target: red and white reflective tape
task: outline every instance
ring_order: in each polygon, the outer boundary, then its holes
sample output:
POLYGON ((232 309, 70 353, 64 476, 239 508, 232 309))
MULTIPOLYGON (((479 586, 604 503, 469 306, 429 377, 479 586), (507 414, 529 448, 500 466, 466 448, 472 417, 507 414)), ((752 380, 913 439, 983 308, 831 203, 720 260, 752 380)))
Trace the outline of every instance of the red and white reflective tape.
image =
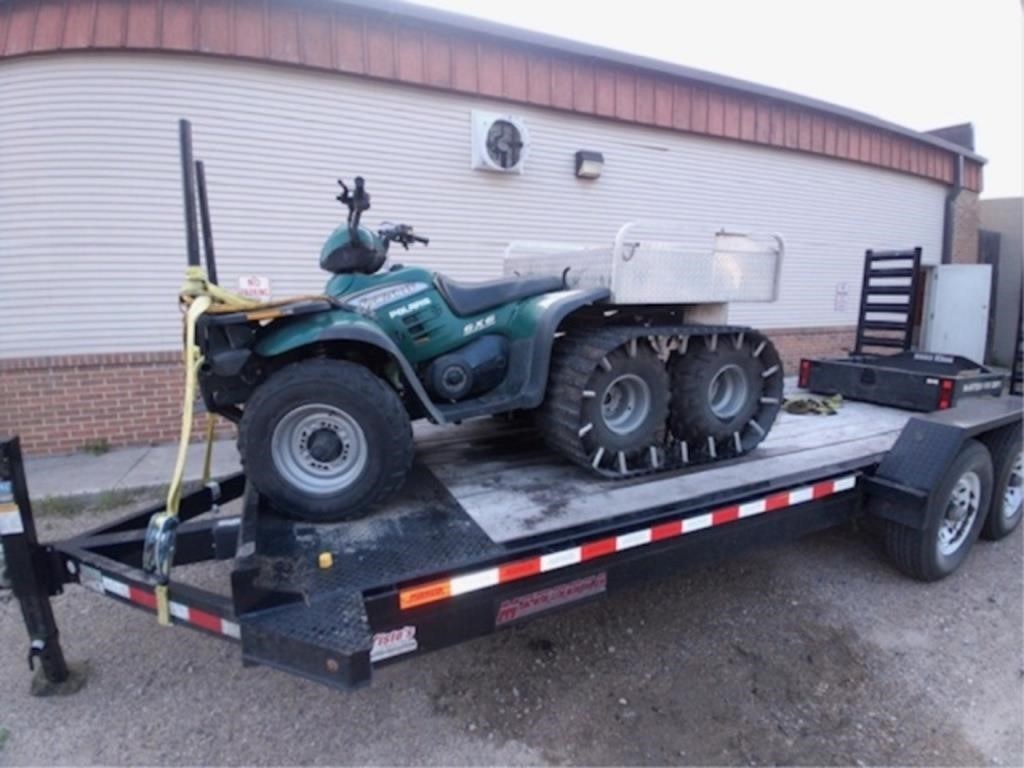
MULTIPOLYGON (((102 574, 97 570, 88 566, 81 566, 81 583, 88 588, 101 593, 115 596, 153 611, 158 607, 154 591, 134 586, 102 574)), ((172 618, 181 623, 186 623, 198 628, 235 639, 240 639, 240 630, 238 624, 209 612, 172 600, 169 603, 169 611, 172 618)))
POLYGON ((399 593, 400 609, 408 609, 586 562, 637 547, 727 524, 746 518, 783 509, 852 489, 857 485, 857 475, 850 475, 778 493, 747 503, 729 506, 691 517, 679 519, 623 534, 591 541, 578 546, 485 569, 402 589, 399 593))

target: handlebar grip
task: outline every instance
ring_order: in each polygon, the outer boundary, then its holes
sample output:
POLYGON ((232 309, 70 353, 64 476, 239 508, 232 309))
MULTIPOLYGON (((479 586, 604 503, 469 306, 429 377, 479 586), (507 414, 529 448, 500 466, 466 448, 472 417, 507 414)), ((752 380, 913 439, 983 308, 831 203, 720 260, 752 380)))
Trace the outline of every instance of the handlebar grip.
POLYGON ((429 238, 425 237, 418 236, 412 235, 412 239, 425 245, 429 245, 429 238))

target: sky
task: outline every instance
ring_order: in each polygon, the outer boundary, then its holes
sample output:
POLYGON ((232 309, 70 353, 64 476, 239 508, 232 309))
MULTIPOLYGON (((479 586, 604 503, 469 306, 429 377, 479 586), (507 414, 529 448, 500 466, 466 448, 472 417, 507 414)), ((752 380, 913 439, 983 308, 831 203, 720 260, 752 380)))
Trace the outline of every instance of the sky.
POLYGON ((629 0, 622 2, 567 0, 417 0, 418 3, 756 82, 851 108, 921 131, 969 121, 975 125, 976 151, 987 158, 984 198, 1022 195, 1022 0, 629 0))

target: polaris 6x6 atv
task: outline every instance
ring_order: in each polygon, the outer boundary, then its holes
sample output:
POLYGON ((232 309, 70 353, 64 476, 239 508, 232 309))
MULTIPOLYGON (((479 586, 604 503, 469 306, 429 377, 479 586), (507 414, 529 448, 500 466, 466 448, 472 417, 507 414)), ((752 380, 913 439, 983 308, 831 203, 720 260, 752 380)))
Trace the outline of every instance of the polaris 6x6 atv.
POLYGON ((613 303, 610 287, 571 287, 572 268, 555 275, 514 276, 489 282, 463 283, 418 267, 384 266, 390 244, 428 243, 405 224, 369 232, 359 221, 371 204, 363 180, 357 177, 351 193, 344 185, 339 199, 349 208, 348 221, 329 236, 320 256, 321 267, 331 273, 323 295, 266 309, 203 315, 196 328, 203 361, 198 380, 207 408, 239 424, 238 444, 249 480, 284 513, 315 522, 356 518, 400 487, 413 462, 412 420, 426 418, 438 424, 453 424, 477 417, 528 411, 550 448, 588 471, 616 479, 735 456, 753 449, 767 434, 780 407, 784 374, 774 346, 760 333, 750 328, 692 322, 688 305, 613 303))

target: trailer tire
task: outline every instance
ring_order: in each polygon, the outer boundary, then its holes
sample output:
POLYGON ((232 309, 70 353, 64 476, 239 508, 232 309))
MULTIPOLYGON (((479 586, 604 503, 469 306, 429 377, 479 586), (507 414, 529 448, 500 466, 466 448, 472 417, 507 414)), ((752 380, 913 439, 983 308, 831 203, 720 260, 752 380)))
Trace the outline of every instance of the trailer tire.
POLYGON ((963 445, 941 482, 931 495, 925 511, 925 525, 923 529, 912 528, 892 521, 885 521, 885 544, 888 555, 900 571, 920 581, 937 581, 953 573, 962 565, 981 530, 992 498, 993 482, 993 466, 988 450, 977 440, 968 440, 963 445))
POLYGON ((981 532, 981 537, 988 540, 999 540, 1010 534, 1019 525, 1024 514, 1024 455, 1021 428, 1017 426, 1002 429, 995 432, 987 442, 992 459, 994 470, 994 488, 992 504, 981 532))
POLYGON ((245 407, 239 430, 239 450, 249 480, 282 514, 310 522, 330 522, 365 517, 375 503, 400 489, 411 466, 414 452, 410 419, 395 390, 365 367, 348 361, 317 359, 293 363, 274 374, 258 388, 245 407))

